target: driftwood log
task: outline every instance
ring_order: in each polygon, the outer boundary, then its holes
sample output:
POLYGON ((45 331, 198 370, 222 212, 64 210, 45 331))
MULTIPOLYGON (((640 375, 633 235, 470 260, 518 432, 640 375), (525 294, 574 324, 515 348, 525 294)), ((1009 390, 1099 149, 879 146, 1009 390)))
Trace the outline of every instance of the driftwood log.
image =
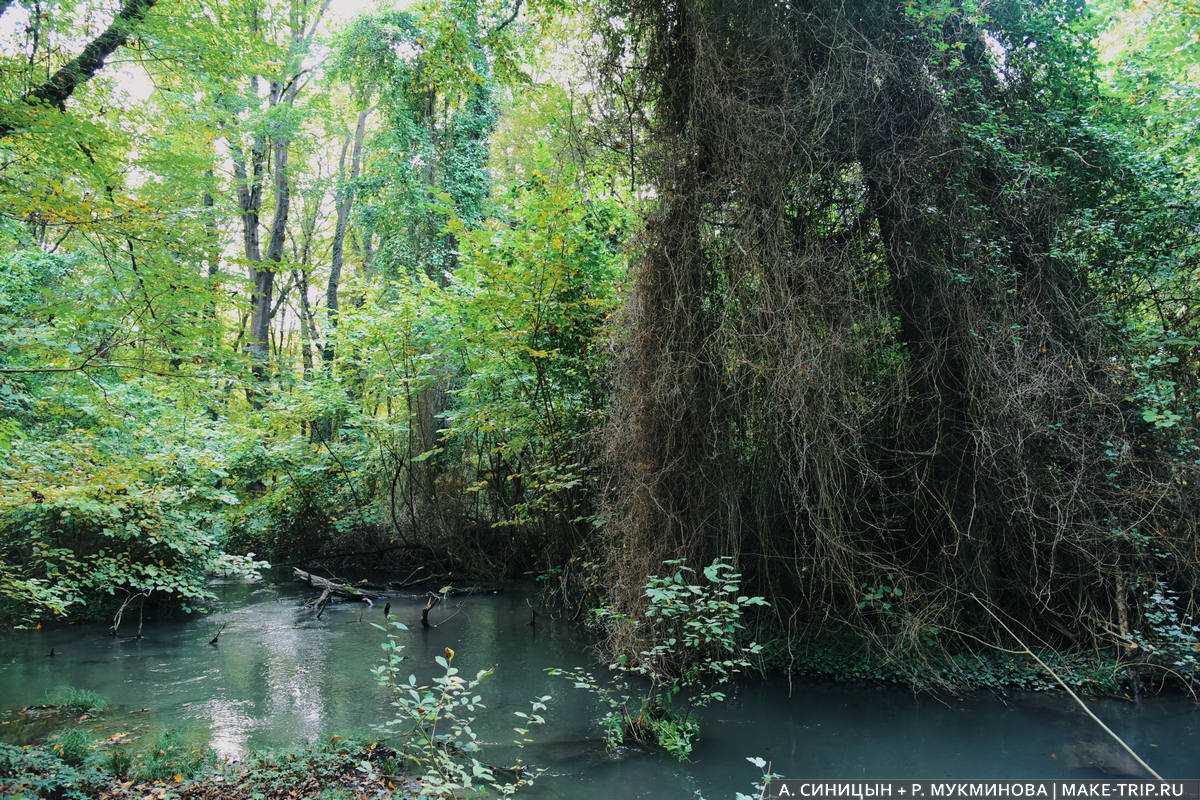
POLYGON ((302 570, 298 568, 293 568, 293 573, 296 580, 306 583, 315 589, 320 590, 328 595, 372 604, 380 595, 365 590, 348 584, 338 583, 302 570))

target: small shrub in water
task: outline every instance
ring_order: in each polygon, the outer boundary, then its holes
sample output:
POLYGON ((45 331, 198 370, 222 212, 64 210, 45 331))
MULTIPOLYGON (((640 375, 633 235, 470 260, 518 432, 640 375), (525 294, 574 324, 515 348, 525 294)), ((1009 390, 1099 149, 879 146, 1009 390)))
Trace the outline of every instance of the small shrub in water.
MULTIPOLYGON (((474 725, 476 713, 486 708, 479 686, 494 673, 489 669, 479 670, 473 679, 464 678, 451 663, 456 654, 450 647, 434 660, 443 672, 427 684, 419 683, 414 674, 403 678, 401 645, 396 634, 389 631, 384 646, 385 662, 373 670, 380 684, 391 691, 394 717, 383 725, 386 730, 400 738, 398 750, 420 777, 423 797, 446 798, 472 796, 480 789, 507 797, 532 783, 537 774, 519 760, 509 768, 497 768, 481 762, 478 757, 481 747, 474 725)), ((530 702, 530 712, 513 712, 519 721, 513 743, 518 749, 530 742, 530 729, 545 723, 542 713, 551 697, 547 695, 530 702)), ((393 631, 407 630, 401 623, 391 622, 393 631)))
POLYGON ((131 771, 133 764, 133 756, 128 748, 120 747, 116 747, 109 751, 104 763, 105 768, 114 776, 120 778, 125 778, 131 771))
POLYGON ((663 562, 674 574, 649 577, 645 589, 646 606, 640 622, 608 608, 596 609, 594 617, 611 630, 636 627, 639 635, 651 645, 632 656, 621 654, 609 667, 614 676, 604 684, 584 669, 549 671, 596 695, 609 709, 599 722, 610 749, 630 740, 656 744, 681 761, 688 759, 700 727, 692 712, 727 698, 723 689, 735 675, 750 667, 750 656, 761 653, 760 645, 738 641, 744 626, 741 618, 746 607, 766 605, 764 598, 739 595, 740 575, 726 558, 718 558, 703 570, 704 583, 687 581, 693 571, 677 560, 663 562), (634 687, 635 679, 644 688, 638 693, 634 687))

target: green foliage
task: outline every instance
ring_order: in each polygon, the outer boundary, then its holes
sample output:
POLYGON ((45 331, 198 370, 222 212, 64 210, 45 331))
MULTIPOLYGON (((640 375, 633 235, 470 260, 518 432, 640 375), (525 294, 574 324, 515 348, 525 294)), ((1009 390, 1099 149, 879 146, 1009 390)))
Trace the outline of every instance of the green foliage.
POLYGON ((1131 633, 1131 647, 1150 672, 1160 669, 1193 684, 1200 676, 1200 628, 1180 605, 1180 597, 1163 581, 1159 580, 1142 589, 1139 605, 1141 625, 1131 633))
POLYGON ((578 192, 551 184, 536 174, 525 187, 515 188, 506 199, 506 216, 474 231, 452 225, 459 236, 461 265, 443 294, 441 311, 448 323, 438 339, 461 366, 464 377, 448 415, 447 440, 467 451, 482 449, 488 459, 470 489, 486 493, 503 523, 575 522, 582 504, 595 493, 594 459, 587 439, 602 417, 605 323, 616 305, 616 286, 624 266, 616 246, 626 235, 627 221, 615 204, 590 201, 578 192))
POLYGON ((397 798, 415 785, 397 769, 396 752, 376 741, 336 736, 296 749, 252 753, 243 764, 220 764, 199 776, 195 782, 216 795, 241 800, 289 800, 296 797, 337 799, 370 796, 391 796, 391 790, 398 789, 397 798))
MULTIPOLYGON (((255 552, 290 561, 327 551, 352 549, 353 538, 374 523, 374 510, 368 506, 375 493, 377 462, 362 440, 339 441, 316 445, 307 437, 281 435, 264 446, 256 442, 240 453, 231 465, 231 471, 245 482, 266 478, 266 484, 258 494, 243 502, 230 513, 227 547, 235 552, 255 552)), ((319 410, 304 418, 317 419, 323 413, 319 410)))
MULTIPOLYGON (((228 430, 203 417, 204 396, 182 403, 148 377, 125 379, 109 361, 133 326, 128 317, 147 313, 143 301, 129 299, 130 288, 85 252, 55 255, 23 246, 7 257, 6 269, 0 271, 0 354, 10 374, 0 374, 0 402, 6 413, 0 436, 0 532, 0 616, 11 622, 70 615, 87 608, 94 615, 105 613, 129 594, 165 599, 187 606, 209 597, 203 583, 209 573, 251 574, 253 560, 227 557, 221 549, 225 510, 239 499, 224 486, 228 430)), ((178 324, 149 333, 181 359, 189 352, 206 351, 209 328, 197 322, 186 277, 174 283, 179 292, 178 324)), ((133 281, 147 291, 149 276, 144 268, 133 281)))
POLYGON ((102 767, 113 776, 119 779, 125 779, 133 769, 134 763, 134 756, 130 749, 122 746, 115 746, 109 750, 102 767))
POLYGON ((77 768, 82 767, 94 753, 95 747, 94 737, 86 730, 79 728, 69 728, 54 735, 49 738, 49 746, 67 765, 77 768))
POLYGON ((1140 132, 1151 151, 1165 156, 1194 177, 1200 175, 1200 130, 1195 120, 1200 119, 1200 92, 1197 88, 1197 77, 1200 73, 1200 7, 1194 0, 1167 0, 1157 3, 1135 2, 1128 0, 1104 0, 1095 4, 1107 23, 1097 39, 1104 67, 1105 87, 1131 118, 1138 120, 1140 132))
POLYGON ((108 707, 109 703, 108 699, 101 694, 91 690, 67 686, 62 686, 48 691, 43 701, 46 705, 52 705, 59 708, 65 713, 77 716, 102 711, 108 707))
MULTIPOLYGON (((202 609, 211 575, 254 576, 257 552, 288 561, 389 547, 463 575, 541 573, 558 598, 580 608, 613 591, 596 620, 619 646, 618 690, 585 675, 578 681, 608 697, 607 739, 646 738, 685 759, 698 732, 690 711, 723 698, 726 683, 748 665, 740 615, 760 601, 725 560, 696 577, 678 563, 639 592, 648 565, 680 552, 697 565, 722 552, 765 553, 747 574, 769 578, 780 629, 785 619, 853 619, 862 647, 807 655, 816 672, 933 684, 1041 687, 1046 679, 1016 660, 964 653, 991 636, 945 587, 990 586, 1006 598, 1035 597, 1058 646, 1119 653, 1120 674, 1104 658, 1062 665, 1077 681, 1107 687, 1142 669, 1196 675, 1196 498, 1200 496, 1200 332, 1196 298, 1200 16, 1194 0, 1047 0, 818 4, 785 26, 793 7, 726 3, 677 21, 678 4, 489 0, 422 0, 342 19, 302 0, 218 0, 154 7, 123 49, 59 110, 21 99, 63 64, 99 26, 95 3, 10 3, 0 55, 0 621, 21 626, 152 608, 202 609), (265 331, 254 329, 258 281, 273 277, 265 331), (1010 575, 1013 553, 1036 553, 1038 571, 1010 575), (641 264, 623 303, 630 255, 641 264), (673 52, 694 39, 713 51, 673 52)), ((475 767, 430 760, 446 783, 475 767)))
POLYGON ((21 747, 0 744, 0 793, 6 797, 90 800, 108 792, 140 796, 173 797, 180 790, 202 796, 218 796, 235 800, 289 800, 296 797, 340 797, 379 796, 403 784, 403 791, 416 790, 416 783, 399 774, 395 752, 376 742, 361 742, 339 736, 295 750, 251 753, 243 763, 220 762, 207 747, 186 745, 177 733, 167 732, 136 750, 121 746, 106 749, 78 731, 65 731, 44 745, 21 747))
POLYGON ((108 785, 109 776, 83 752, 85 746, 82 740, 76 739, 69 744, 72 749, 78 744, 81 749, 73 749, 70 754, 72 761, 78 756, 84 756, 73 765, 57 746, 19 747, 0 743, 0 790, 6 797, 33 798, 61 798, 65 800, 89 800, 98 796, 101 790, 108 785))
POLYGON ((475 225, 486 215, 491 186, 486 169, 487 138, 496 121, 491 48, 506 40, 486 37, 480 27, 487 22, 484 3, 427 2, 410 11, 398 11, 360 18, 340 37, 334 74, 348 78, 361 98, 377 96, 388 126, 375 143, 375 165, 361 183, 373 227, 382 234, 378 265, 394 275, 423 275, 440 284, 455 265, 455 241, 443 231, 449 218, 455 217, 475 225))
POLYGON ((46 454, 37 449, 37 437, 25 438, 14 446, 2 470, 8 492, 0 502, 0 524, 4 570, 0 577, 15 576, 0 583, 6 602, 2 611, 11 618, 71 613, 76 607, 88 609, 94 615, 110 612, 125 598, 168 599, 186 608, 196 607, 211 597, 205 583, 211 574, 252 577, 260 565, 250 557, 233 556, 223 552, 225 509, 238 498, 220 486, 224 475, 221 457, 206 447, 190 449, 177 440, 166 451, 147 452, 135 463, 129 454, 118 454, 88 434, 75 438, 63 433, 57 453, 46 454), (44 587, 53 587, 53 596, 47 600, 38 592, 44 587))
MULTIPOLYGON (((481 743, 474 728, 475 715, 486 708, 478 688, 495 672, 490 669, 479 670, 473 679, 464 678, 452 664, 456 654, 450 647, 434 660, 442 672, 428 684, 419 683, 414 674, 403 678, 401 645, 395 631, 406 630, 402 623, 392 622, 388 634, 383 646, 384 662, 373 670, 379 683, 390 691, 394 716, 383 724, 386 730, 400 739, 400 752, 421 782, 421 797, 450 798, 484 788, 506 797, 533 783, 538 773, 519 760, 507 769, 495 767, 480 761, 481 743)), ((543 696, 530 702, 530 712, 513 712, 518 719, 513 744, 519 748, 529 744, 531 728, 545 724, 543 713, 551 696, 543 696)))
POLYGON ((131 774, 137 779, 143 781, 155 781, 176 782, 193 777, 213 763, 213 755, 207 746, 188 742, 180 731, 168 730, 160 733, 157 738, 140 749, 133 759, 131 774))
POLYGON ((744 642, 744 612, 752 607, 768 605, 762 597, 740 595, 741 576, 728 559, 718 558, 702 570, 703 582, 689 582, 695 572, 678 559, 664 562, 673 572, 664 576, 650 575, 645 588, 645 605, 639 620, 605 607, 594 611, 597 623, 608 628, 610 640, 640 641, 648 644, 633 654, 621 653, 608 667, 613 676, 605 683, 586 670, 550 669, 550 673, 571 680, 575 687, 595 694, 608 709, 600 724, 610 748, 618 746, 628 738, 641 742, 652 741, 681 761, 688 759, 699 732, 699 724, 691 715, 694 711, 725 700, 727 688, 735 676, 751 668, 751 658, 763 653, 760 644, 744 642))

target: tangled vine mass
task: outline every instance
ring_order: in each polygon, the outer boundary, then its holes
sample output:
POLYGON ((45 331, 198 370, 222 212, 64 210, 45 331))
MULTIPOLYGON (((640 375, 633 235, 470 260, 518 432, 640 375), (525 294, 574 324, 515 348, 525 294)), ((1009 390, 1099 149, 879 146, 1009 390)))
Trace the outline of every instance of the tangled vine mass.
POLYGON ((981 6, 834 0, 673 0, 615 3, 606 58, 633 65, 655 108, 641 159, 653 176, 657 210, 647 222, 633 284, 621 319, 615 397, 607 434, 609 567, 617 605, 636 611, 642 579, 664 559, 736 554, 793 642, 812 631, 844 627, 911 665, 971 642, 1001 640, 983 606, 1027 623, 1043 643, 1088 648, 1130 642, 1130 628, 1194 609, 1198 555, 1196 410, 1196 317, 1185 313, 1196 267, 1185 262, 1198 211, 1169 202, 1170 177, 1136 153, 1107 120, 1078 2, 1001 0, 981 6), (1176 388, 1147 414, 1147 385, 1176 388))

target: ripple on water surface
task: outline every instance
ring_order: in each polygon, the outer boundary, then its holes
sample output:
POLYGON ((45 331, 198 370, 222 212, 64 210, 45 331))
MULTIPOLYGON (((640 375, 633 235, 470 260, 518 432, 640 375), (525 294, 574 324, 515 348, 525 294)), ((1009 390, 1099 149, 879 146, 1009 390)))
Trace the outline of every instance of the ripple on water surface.
MULTIPOLYGON (((946 700, 885 687, 796 684, 790 693, 784 680, 749 686, 708 715, 692 762, 681 766, 657 754, 629 751, 615 756, 605 752, 591 722, 599 712, 586 695, 544 674, 545 667, 589 664, 587 649, 576 628, 542 619, 531 629, 521 592, 456 599, 433 615, 444 623, 431 631, 419 628, 419 601, 392 600, 393 616, 412 625, 404 638, 407 662, 423 679, 431 676, 433 658, 450 645, 464 675, 489 666, 498 670, 482 690, 488 710, 477 726, 485 742, 508 742, 514 711, 526 709, 530 698, 551 693, 549 722, 524 758, 549 770, 530 796, 607 800, 614 798, 731 798, 735 791, 746 791, 756 772, 744 758, 761 755, 786 775, 835 777, 1081 777, 1123 772, 1129 766, 1097 730, 1061 695, 1017 695, 1006 700, 984 693, 946 700)), ((286 584, 218 585, 218 609, 207 617, 147 623, 143 640, 113 640, 101 626, 61 628, 0 636, 0 707, 12 709, 35 703, 56 686, 69 685, 98 691, 112 702, 113 710, 88 723, 104 734, 153 735, 163 728, 180 727, 226 756, 239 757, 254 748, 286 747, 328 735, 370 731, 388 716, 387 698, 369 672, 380 659, 381 632, 368 623, 382 621, 382 611, 345 603, 330 606, 319 621, 301 605, 309 595, 302 586, 286 584), (218 647, 207 642, 224 625, 218 647)), ((1164 775, 1176 777, 1200 776, 1200 710, 1185 698, 1155 698, 1136 705, 1111 701, 1094 702, 1096 711, 1164 775)), ((11 720, 0 728, 0 736, 12 742, 32 733, 11 720)))

